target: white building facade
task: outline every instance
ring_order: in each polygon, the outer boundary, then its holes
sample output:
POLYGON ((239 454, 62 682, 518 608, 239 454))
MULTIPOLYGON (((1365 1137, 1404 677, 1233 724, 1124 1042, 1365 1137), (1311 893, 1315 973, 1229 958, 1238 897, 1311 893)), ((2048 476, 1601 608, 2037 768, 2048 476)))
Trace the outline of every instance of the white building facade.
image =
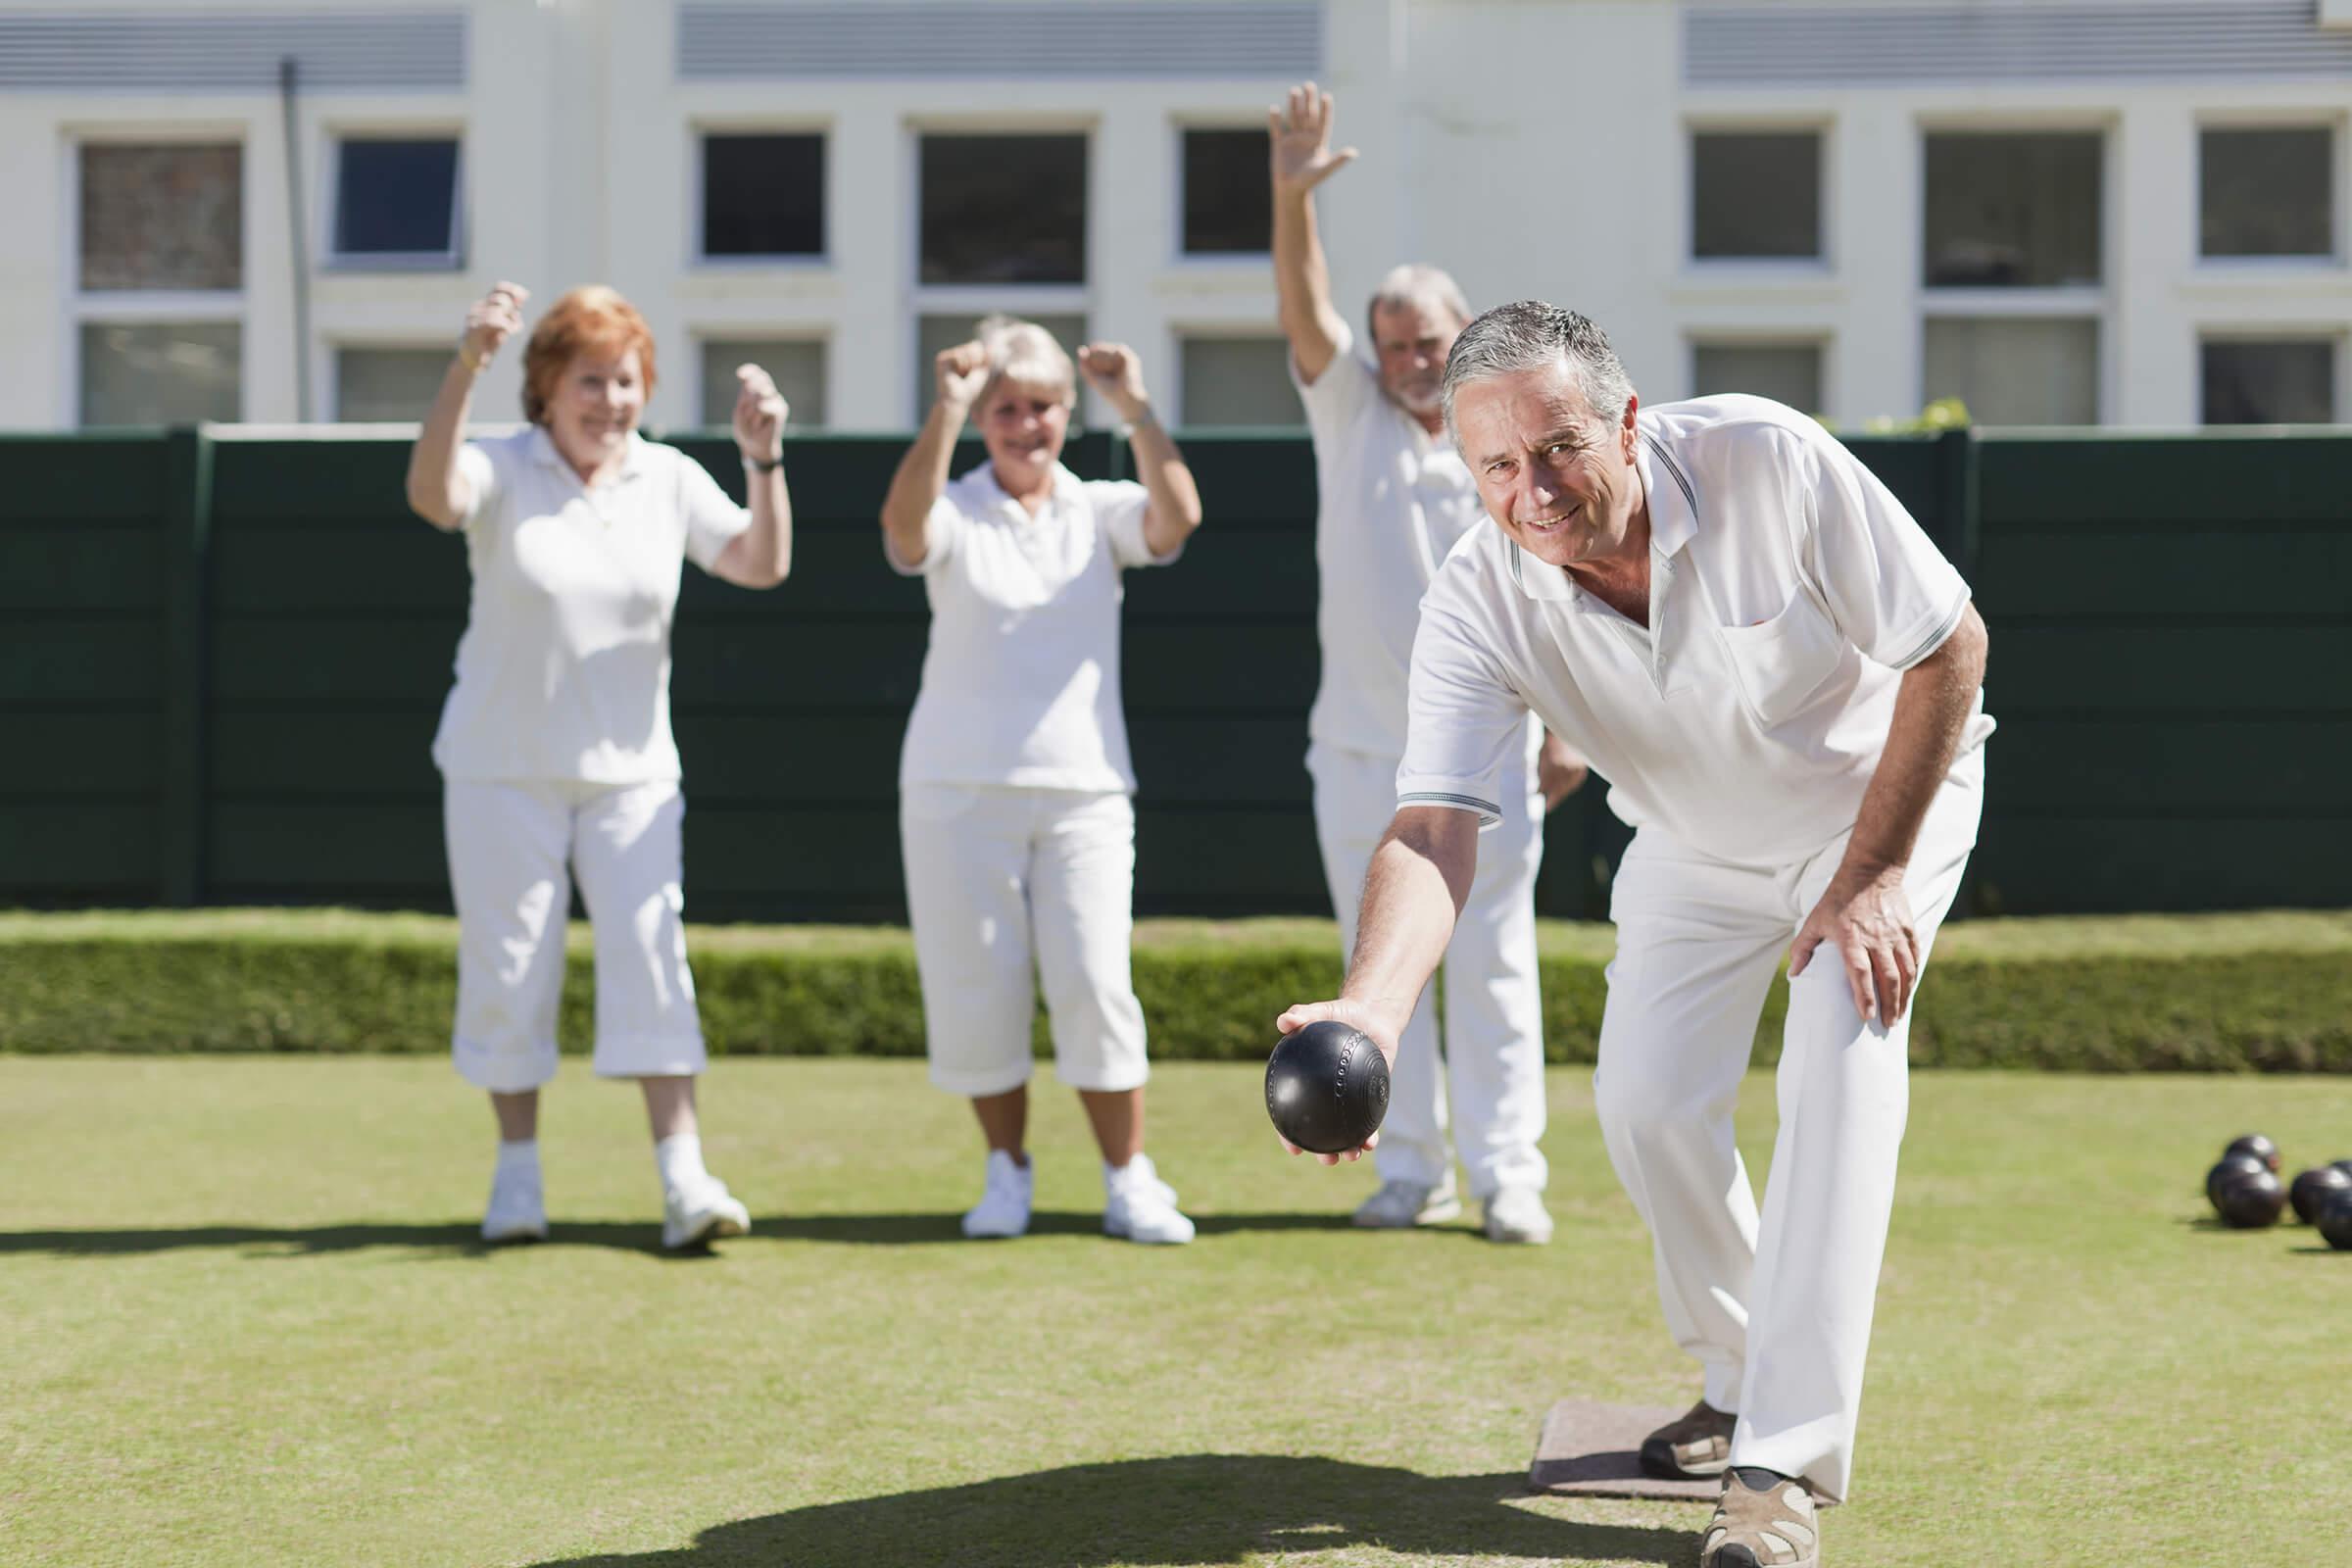
MULTIPOLYGON (((578 282, 610 281, 640 306, 660 340, 662 380, 648 419, 673 428, 722 418, 736 362, 767 363, 809 426, 903 429, 928 400, 927 355, 998 309, 1140 348, 1156 397, 1186 424, 1293 423, 1265 248, 1264 111, 1291 81, 1314 76, 1338 95, 1338 138, 1362 156, 1325 187, 1320 211, 1344 302, 1400 259, 1446 265, 1477 305, 1535 295, 1575 305, 1606 325, 1645 395, 1758 390, 1852 424, 1956 395, 1986 424, 2327 422, 2347 418, 2352 0, 96 0, 0 3, 0 340, 18 373, 0 380, 0 427, 415 418, 431 393, 466 304, 500 277, 526 283, 540 304, 578 282)), ((486 416, 516 408, 519 368, 508 356, 479 400, 486 416)))

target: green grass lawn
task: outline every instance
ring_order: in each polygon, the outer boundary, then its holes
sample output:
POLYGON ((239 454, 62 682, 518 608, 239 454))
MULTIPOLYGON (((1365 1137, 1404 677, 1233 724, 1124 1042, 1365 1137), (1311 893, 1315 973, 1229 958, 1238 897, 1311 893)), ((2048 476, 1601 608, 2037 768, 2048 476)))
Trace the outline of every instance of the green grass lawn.
MULTIPOLYGON (((1332 1172, 1276 1152, 1250 1066, 1169 1064, 1153 1081, 1153 1149, 1203 1233, 1192 1249, 1153 1251, 1101 1239, 1097 1170, 1069 1096, 1041 1081, 1039 1234, 997 1246, 953 1239, 979 1173, 967 1113, 906 1061, 722 1061, 705 1088, 710 1161, 754 1206, 757 1233, 707 1258, 660 1256, 657 1196, 634 1095, 569 1064, 550 1095, 544 1151, 556 1235, 548 1246, 487 1253, 471 1242, 491 1152, 487 1111, 441 1062, 415 1058, 0 1058, 0 1564, 976 1565, 1694 1563, 1703 1508, 1525 1496, 1521 1485, 1544 1409, 1561 1395, 1681 1404, 1696 1386, 1658 1323, 1644 1236, 1600 1153, 1583 1069, 1552 1076, 1553 1247, 1502 1250, 1462 1228, 1401 1236, 1352 1232, 1344 1216, 1373 1182, 1368 1164, 1332 1172)), ((2235 1235, 2203 1224, 2202 1172, 2230 1135, 2267 1130, 2294 1164, 2352 1153, 2352 1079, 1920 1075, 1880 1311, 1854 1500, 1827 1520, 1830 1563, 2240 1565, 2328 1560, 2352 1544, 2352 1253, 2327 1253, 2307 1228, 2235 1235)), ((1770 1144, 1771 1083, 1748 1082, 1743 1142, 1758 1168, 1770 1144)))

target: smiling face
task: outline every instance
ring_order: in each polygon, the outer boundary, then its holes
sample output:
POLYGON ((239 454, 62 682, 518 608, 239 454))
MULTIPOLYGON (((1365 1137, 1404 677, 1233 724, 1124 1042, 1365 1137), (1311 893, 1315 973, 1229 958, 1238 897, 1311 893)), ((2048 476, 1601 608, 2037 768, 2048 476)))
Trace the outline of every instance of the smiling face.
POLYGON ((1443 374, 1448 351, 1465 324, 1449 308, 1433 301, 1376 305, 1370 316, 1381 385, 1388 396, 1418 418, 1433 418, 1440 413, 1443 374))
POLYGON ((593 473, 619 453, 636 427, 646 400, 647 386, 640 356, 633 347, 615 357, 591 350, 574 355, 563 368, 546 408, 550 437, 565 461, 584 473, 593 473))
POLYGON ((1070 387, 1001 377, 986 389, 973 414, 1002 489, 1014 496, 1032 494, 1047 485, 1062 451, 1070 416, 1070 387))
POLYGON ((1601 565, 1628 555, 1643 497, 1636 462, 1636 399, 1629 399, 1621 420, 1610 424, 1594 412, 1563 354, 1544 366, 1462 383, 1454 392, 1453 418, 1458 449, 1476 480, 1486 511, 1511 539, 1538 559, 1555 566, 1601 565))

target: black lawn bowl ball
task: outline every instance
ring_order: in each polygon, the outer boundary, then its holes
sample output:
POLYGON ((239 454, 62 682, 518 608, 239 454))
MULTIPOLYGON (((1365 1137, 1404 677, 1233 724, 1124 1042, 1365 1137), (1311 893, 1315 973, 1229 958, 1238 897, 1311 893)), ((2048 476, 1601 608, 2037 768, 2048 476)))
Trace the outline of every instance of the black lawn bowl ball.
POLYGON ((1390 1084, 1389 1066, 1375 1042, 1360 1032, 1335 1020, 1321 1020, 1281 1039, 1268 1060, 1265 1081, 1266 1106, 1276 1128, 1289 1143, 1313 1153, 1341 1153, 1360 1147, 1379 1127, 1389 1103, 1390 1084))
POLYGON ((2322 1207, 2316 1224, 2320 1234, 2331 1248, 2340 1250, 2352 1250, 2352 1193, 2337 1193, 2322 1207))
POLYGON ((2286 1192, 2276 1176, 2266 1169, 2230 1178, 2221 1187, 2216 1207, 2224 1224, 2234 1229, 2254 1229, 2268 1227, 2278 1221, 2286 1204, 2286 1192))
POLYGON ((2337 1195, 2352 1191, 2352 1175, 2333 1164, 2304 1170, 2293 1179, 2289 1192, 2292 1208, 2299 1222, 2316 1224, 2322 1208, 2337 1195))
POLYGON ((2220 1203, 2220 1191, 2225 1182, 2238 1176, 2267 1171, 2267 1167, 2259 1157, 2248 1153, 2234 1153, 2227 1155, 2209 1170, 2205 1183, 2205 1189, 2209 1201, 2218 1208, 2220 1203))
POLYGON ((2275 1173, 2280 1167, 2280 1154, 2274 1141, 2261 1133, 2252 1133, 2233 1140, 2225 1151, 2225 1155, 2243 1153, 2250 1153, 2263 1161, 2266 1167, 2275 1173))

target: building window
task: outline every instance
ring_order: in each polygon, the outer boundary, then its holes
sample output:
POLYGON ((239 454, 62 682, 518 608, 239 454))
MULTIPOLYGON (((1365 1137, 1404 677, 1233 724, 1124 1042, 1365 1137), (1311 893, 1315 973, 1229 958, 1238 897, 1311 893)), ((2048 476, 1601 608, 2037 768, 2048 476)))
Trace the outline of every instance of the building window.
POLYGON ((2330 339, 2209 340, 2202 344, 2202 419, 2207 424, 2329 423, 2335 421, 2334 374, 2337 344, 2330 339))
MULTIPOLYGON (((971 314, 924 315, 917 323, 915 418, 919 421, 927 413, 935 397, 934 360, 939 352, 974 338, 977 319, 971 314)), ((1055 313, 1019 313, 1021 318, 1044 327, 1074 360, 1077 349, 1087 341, 1087 320, 1083 315, 1055 313)), ((1082 384, 1075 388, 1083 397, 1085 389, 1082 384)))
POLYGON ((1271 250, 1271 188, 1266 131, 1259 129, 1187 129, 1182 132, 1183 187, 1182 250, 1185 255, 1264 255, 1271 250))
POLYGON ((1953 317, 1929 319, 1926 324, 1923 403, 1947 398, 1962 399, 1975 422, 1991 425, 2079 425, 2098 422, 2099 323, 2092 319, 2058 318, 1953 317))
POLYGON ((2213 258, 2265 257, 2327 257, 2335 252, 2334 135, 2328 127, 2304 128, 2206 128, 2200 134, 2200 255, 2213 258))
POLYGON ((1822 136, 1815 130, 1789 131, 1699 131, 1691 135, 1691 253, 1694 259, 1811 259, 1823 255, 1821 215, 1822 136))
POLYGON ((241 413, 241 324, 235 321, 129 322, 83 322, 79 330, 80 368, 79 422, 84 426, 142 425, 237 420, 241 413))
POLYGON ((85 426, 237 420, 242 415, 242 147, 233 143, 122 143, 91 141, 75 149, 77 247, 72 273, 78 287, 69 306, 77 351, 76 417, 85 426))
POLYGON ((919 147, 919 283, 924 284, 1079 284, 1087 278, 1087 137, 1073 134, 924 134, 919 147))
POLYGON ((1925 137, 1925 281, 1930 287, 2036 288, 2094 285, 2101 279, 2102 140, 2098 132, 1946 132, 1925 137))
POLYGON ((820 133, 708 134, 702 139, 702 255, 709 258, 762 257, 822 257, 825 253, 825 137, 820 133))
POLYGON ((242 148, 235 144, 84 144, 79 148, 79 288, 85 292, 157 291, 183 292, 236 291, 242 288, 242 148))
POLYGON ((707 426, 730 426, 738 392, 736 368, 749 362, 765 369, 788 404, 787 430, 823 428, 827 422, 827 344, 823 339, 734 338, 709 337, 702 343, 701 420, 707 426))
POLYGON ((1694 343, 1692 350, 1692 392, 1696 397, 1722 393, 1743 393, 1768 398, 1808 414, 1823 411, 1823 345, 1814 341, 1774 343, 1743 341, 1694 343))
POLYGON ((333 255, 342 262, 454 268, 460 264, 458 218, 459 144, 455 138, 398 138, 348 137, 338 142, 333 255))
POLYGON ((1302 405, 1289 374, 1289 344, 1283 337, 1263 335, 1223 335, 1187 333, 1181 340, 1181 424, 1190 426, 1303 427, 1306 422, 1302 405))
POLYGON ((335 357, 335 419, 345 422, 414 422, 423 420, 453 361, 452 345, 437 344, 425 347, 392 346, 347 346, 338 348, 335 357))

